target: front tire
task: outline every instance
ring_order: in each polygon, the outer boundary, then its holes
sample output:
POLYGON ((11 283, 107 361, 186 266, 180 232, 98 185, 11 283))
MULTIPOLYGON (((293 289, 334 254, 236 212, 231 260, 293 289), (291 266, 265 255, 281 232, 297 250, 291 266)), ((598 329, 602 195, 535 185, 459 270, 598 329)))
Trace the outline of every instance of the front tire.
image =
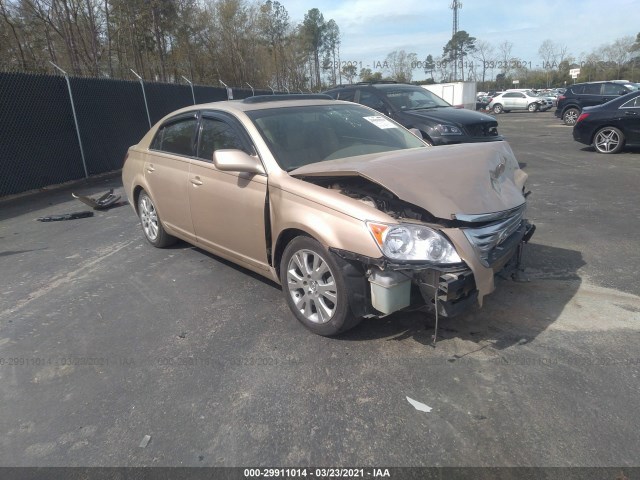
POLYGON ((138 212, 142 226, 143 232, 147 241, 157 248, 163 248, 175 243, 177 239, 166 232, 163 226, 160 218, 158 214, 154 203, 150 196, 144 190, 140 192, 138 199, 138 212))
POLYGON ((503 112, 503 106, 500 104, 495 104, 493 107, 493 111, 495 114, 499 114, 503 112))
POLYGON ((563 114, 563 120, 565 124, 566 125, 570 126, 574 126, 576 123, 580 113, 578 109, 574 108, 568 108, 563 114))
POLYGON ((611 154, 618 153, 623 148, 625 141, 624 134, 618 129, 614 127, 604 127, 596 132, 593 143, 594 147, 598 153, 607 154, 611 154))
POLYGON ((299 322, 314 333, 324 336, 332 336, 343 332, 357 325, 361 319, 354 316, 349 308, 348 291, 339 266, 331 253, 315 240, 309 237, 299 236, 292 240, 284 250, 280 265, 280 279, 287 304, 299 322))
POLYGON ((528 111, 531 112, 536 112, 539 108, 539 107, 536 103, 532 103, 528 105, 528 111))

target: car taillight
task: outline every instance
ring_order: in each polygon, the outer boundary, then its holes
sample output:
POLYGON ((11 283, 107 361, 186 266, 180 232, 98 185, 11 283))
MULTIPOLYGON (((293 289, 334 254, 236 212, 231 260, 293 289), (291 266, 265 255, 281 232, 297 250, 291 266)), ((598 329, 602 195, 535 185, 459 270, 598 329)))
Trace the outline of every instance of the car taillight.
POLYGON ((566 97, 564 95, 560 95, 557 97, 557 101, 560 101, 565 99, 566 97))
POLYGON ((585 119, 589 116, 589 113, 582 113, 578 118, 576 122, 576 124, 585 119))

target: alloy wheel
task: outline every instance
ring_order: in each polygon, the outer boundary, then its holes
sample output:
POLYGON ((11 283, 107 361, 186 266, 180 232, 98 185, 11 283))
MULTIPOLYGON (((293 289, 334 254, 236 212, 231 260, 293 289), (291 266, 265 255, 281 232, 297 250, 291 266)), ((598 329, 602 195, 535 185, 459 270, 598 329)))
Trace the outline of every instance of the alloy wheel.
POLYGON ((334 315, 337 303, 337 289, 332 271, 324 258, 316 252, 306 249, 302 249, 295 252, 289 261, 287 268, 287 287, 296 309, 309 321, 318 324, 327 323, 334 315))

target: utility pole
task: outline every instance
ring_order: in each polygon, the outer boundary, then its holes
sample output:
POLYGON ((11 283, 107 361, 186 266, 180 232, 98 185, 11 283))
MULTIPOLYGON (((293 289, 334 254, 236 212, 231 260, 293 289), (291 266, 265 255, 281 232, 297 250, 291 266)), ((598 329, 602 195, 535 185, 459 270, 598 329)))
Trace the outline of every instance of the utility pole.
MULTIPOLYGON (((452 0, 450 7, 453 11, 453 19, 452 40, 454 39, 458 31, 458 12, 462 7, 462 2, 458 0, 452 0)), ((453 81, 457 80, 458 53, 458 48, 457 44, 454 44, 454 76, 453 81)))

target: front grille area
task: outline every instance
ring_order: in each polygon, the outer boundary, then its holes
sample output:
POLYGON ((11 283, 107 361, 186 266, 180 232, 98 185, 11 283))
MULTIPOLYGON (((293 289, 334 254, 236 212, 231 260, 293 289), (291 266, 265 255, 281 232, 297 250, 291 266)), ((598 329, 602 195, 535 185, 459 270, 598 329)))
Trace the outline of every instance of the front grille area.
POLYGON ((524 208, 521 208, 512 215, 506 218, 490 224, 475 228, 465 228, 462 230, 478 254, 483 264, 488 267, 502 255, 497 255, 496 250, 501 250, 500 246, 506 242, 513 234, 519 231, 523 221, 524 212, 524 208))
POLYGON ((467 125, 465 127, 468 132, 469 136, 478 138, 493 137, 498 136, 498 126, 497 122, 483 122, 475 124, 467 125))

